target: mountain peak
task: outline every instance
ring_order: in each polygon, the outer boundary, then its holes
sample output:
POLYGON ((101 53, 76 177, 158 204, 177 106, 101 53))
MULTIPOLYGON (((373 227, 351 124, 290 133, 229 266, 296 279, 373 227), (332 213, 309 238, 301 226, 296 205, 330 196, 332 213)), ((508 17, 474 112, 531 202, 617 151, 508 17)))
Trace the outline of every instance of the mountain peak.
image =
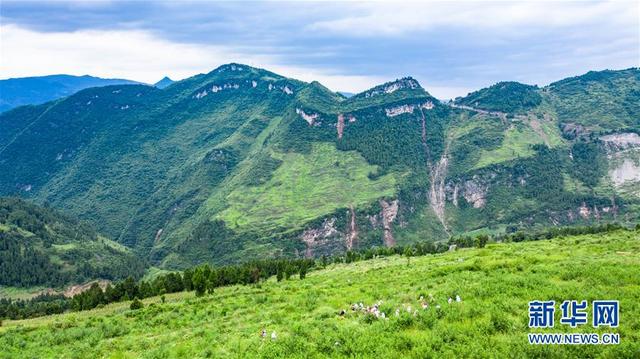
POLYGON ((152 85, 160 89, 163 89, 169 86, 175 82, 167 76, 165 76, 159 81, 152 85))
POLYGON ((395 92, 402 89, 420 89, 422 88, 418 81, 413 78, 409 76, 405 77, 379 85, 365 92, 365 94, 369 94, 378 93, 382 92, 388 94, 395 92))
POLYGON ((384 98, 388 100, 396 100, 400 98, 417 96, 421 97, 431 95, 425 90, 424 90, 417 80, 409 76, 387 82, 355 95, 347 99, 351 102, 360 102, 360 101, 372 98, 384 98))

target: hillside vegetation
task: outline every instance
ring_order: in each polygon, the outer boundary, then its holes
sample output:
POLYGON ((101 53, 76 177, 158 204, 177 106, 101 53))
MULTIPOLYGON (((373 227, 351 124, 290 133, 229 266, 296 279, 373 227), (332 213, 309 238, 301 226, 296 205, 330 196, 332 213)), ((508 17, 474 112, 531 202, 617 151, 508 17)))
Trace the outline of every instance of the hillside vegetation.
POLYGON ((463 98, 456 99, 456 103, 486 110, 493 111, 498 111, 506 113, 521 113, 536 107, 542 102, 542 97, 539 92, 537 87, 516 82, 500 82, 487 88, 476 91, 469 94, 463 98))
POLYGON ((179 293, 145 299, 142 309, 129 309, 130 302, 112 304, 100 309, 19 321, 5 321, 0 329, 0 357, 33 356, 140 358, 167 357, 371 357, 511 357, 580 358, 588 357, 635 358, 640 354, 640 307, 636 299, 640 288, 640 233, 621 230, 608 233, 561 237, 531 242, 489 244, 486 248, 461 249, 454 252, 410 258, 394 256, 346 264, 330 264, 324 269, 309 273, 304 280, 293 279, 281 282, 271 279, 258 285, 221 287, 211 294, 196 298, 192 293, 179 293), (617 332, 622 337, 619 345, 585 345, 537 346, 528 344, 528 302, 535 299, 561 301, 569 299, 582 300, 615 299, 620 301, 620 328, 593 329, 589 324, 574 328, 556 323, 556 328, 533 332, 617 332), (380 319, 349 308, 354 302, 370 306, 378 302, 387 319, 380 319), (424 310, 420 304, 421 295, 431 304, 424 310), (447 302, 459 295, 462 301, 447 302))
POLYGON ((0 286, 28 287, 35 286, 51 286, 56 287, 73 283, 78 283, 99 278, 115 280, 129 276, 140 277, 144 269, 144 263, 125 247, 97 234, 93 228, 89 225, 48 208, 40 207, 16 198, 0 198, 0 286))
POLYGON ((391 81, 345 99, 316 82, 307 83, 241 64, 226 64, 210 72, 179 81, 163 89, 143 85, 112 86, 87 89, 66 98, 38 106, 22 107, 0 114, 0 194, 16 194, 53 207, 92 223, 100 233, 129 248, 153 265, 164 270, 184 269, 205 262, 219 265, 266 257, 316 257, 377 246, 405 245, 424 240, 439 241, 470 232, 506 233, 549 226, 638 221, 640 198, 634 189, 640 181, 640 125, 637 121, 638 69, 595 72, 558 82, 543 88, 505 81, 450 103, 440 103, 411 76, 391 81))

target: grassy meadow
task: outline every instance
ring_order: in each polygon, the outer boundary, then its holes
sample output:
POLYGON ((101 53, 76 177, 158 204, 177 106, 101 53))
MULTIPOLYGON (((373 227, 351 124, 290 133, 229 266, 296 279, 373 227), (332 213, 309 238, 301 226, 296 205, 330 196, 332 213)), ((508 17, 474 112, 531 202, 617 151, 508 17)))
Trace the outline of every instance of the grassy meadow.
POLYGON ((159 297, 144 299, 145 309, 131 311, 128 302, 112 304, 92 311, 65 314, 20 321, 5 321, 0 329, 0 358, 128 358, 271 357, 484 358, 521 357, 544 358, 639 358, 640 352, 640 232, 618 231, 604 234, 562 237, 547 241, 490 244, 484 249, 463 249, 442 254, 408 258, 397 256, 345 264, 330 264, 324 269, 310 272, 305 279, 276 282, 274 278, 259 285, 222 287, 212 294, 198 298, 191 292, 166 295, 165 302, 159 297), (593 329, 589 323, 575 329, 559 324, 560 309, 556 303, 556 328, 532 331, 528 327, 528 302, 535 299, 561 302, 568 299, 585 300, 614 299, 620 300, 620 327, 615 329, 593 329), (586 345, 536 346, 527 344, 527 332, 618 332, 622 339, 620 345, 586 345), (352 303, 372 304, 382 300, 381 308, 389 319, 379 319, 348 309, 352 303), (418 297, 422 296, 435 298, 427 310, 420 308, 418 297), (461 296, 462 302, 447 304, 447 298, 461 296), (416 315, 407 313, 408 306, 417 311, 416 315), (347 315, 339 316, 340 309, 346 309, 347 315), (268 332, 265 339, 260 334, 264 328, 268 332))

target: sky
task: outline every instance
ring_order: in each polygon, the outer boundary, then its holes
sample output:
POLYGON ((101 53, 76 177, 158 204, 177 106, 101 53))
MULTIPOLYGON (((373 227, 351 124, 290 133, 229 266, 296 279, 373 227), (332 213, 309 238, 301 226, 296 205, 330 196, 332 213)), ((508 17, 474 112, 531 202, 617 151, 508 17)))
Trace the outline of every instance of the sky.
POLYGON ((316 80, 335 91, 360 92, 381 83, 411 75, 431 94, 442 99, 453 98, 500 81, 516 81, 543 86, 551 82, 592 70, 619 69, 640 66, 640 1, 502 1, 346 2, 150 1, 0 1, 0 79, 62 73, 129 79, 153 84, 166 75, 176 80, 207 72, 225 63, 237 62, 267 69, 283 75, 306 81, 316 80))

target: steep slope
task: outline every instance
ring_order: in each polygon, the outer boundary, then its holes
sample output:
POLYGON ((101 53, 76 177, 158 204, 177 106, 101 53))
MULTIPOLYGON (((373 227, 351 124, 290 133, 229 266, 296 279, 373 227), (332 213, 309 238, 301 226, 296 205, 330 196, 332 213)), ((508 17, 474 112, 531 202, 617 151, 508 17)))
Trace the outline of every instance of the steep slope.
MULTIPOLYGON (((39 106, 21 107, 0 116, 0 193, 17 193, 68 211, 95 224, 100 231, 131 247, 154 264, 167 268, 182 268, 202 261, 225 263, 263 256, 317 256, 350 249, 410 243, 423 239, 444 240, 450 235, 478 231, 510 232, 519 228, 562 223, 622 220, 631 221, 638 217, 640 198, 635 188, 639 147, 632 131, 639 128, 620 113, 626 124, 623 128, 604 118, 600 126, 609 132, 590 130, 591 136, 567 136, 556 102, 565 95, 555 94, 554 85, 543 88, 505 82, 473 93, 451 104, 440 103, 410 77, 383 84, 347 99, 316 82, 305 83, 244 65, 226 64, 211 72, 180 81, 164 89, 147 86, 116 86, 88 89, 67 98, 39 106)), ((634 94, 637 70, 624 70, 597 80, 614 87, 621 83, 631 88, 616 90, 634 94)))
POLYGON ((107 79, 85 75, 86 76, 58 75, 50 75, 50 76, 15 78, 0 80, 0 112, 6 111, 19 106, 28 105, 35 105, 71 95, 83 89, 110 85, 127 84, 139 84, 138 82, 122 79, 107 79))
POLYGON ((39 285, 56 286, 98 278, 107 279, 121 279, 129 276, 140 277, 145 266, 126 248, 97 234, 91 226, 47 208, 40 207, 16 198, 0 198, 0 286, 35 286, 39 285))

